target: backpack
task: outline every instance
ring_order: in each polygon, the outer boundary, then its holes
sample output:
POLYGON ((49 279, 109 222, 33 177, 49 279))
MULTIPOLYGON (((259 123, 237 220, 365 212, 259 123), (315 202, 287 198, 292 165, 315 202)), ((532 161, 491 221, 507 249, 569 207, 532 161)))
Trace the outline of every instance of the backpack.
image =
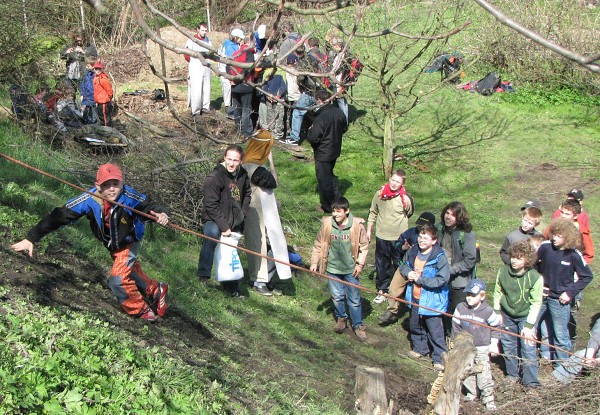
POLYGON ((358 78, 361 74, 364 66, 357 56, 350 55, 347 61, 347 69, 346 67, 347 72, 343 79, 343 83, 347 85, 351 85, 356 84, 358 78))
MULTIPOLYGON (((327 54, 321 52, 317 53, 312 49, 307 53, 307 57, 315 72, 320 73, 326 73, 330 72, 331 66, 327 54)), ((328 77, 322 77, 320 79, 323 85, 327 88, 330 86, 330 81, 328 77)))
POLYGON ((487 96, 492 95, 495 91, 501 84, 501 80, 499 76, 493 72, 489 72, 485 77, 478 81, 474 89, 482 95, 487 96))
MULTIPOLYGON (((446 79, 459 72, 464 61, 464 55, 456 51, 451 54, 445 53, 437 56, 427 68, 425 68, 424 72, 429 73, 441 71, 442 80, 446 79)), ((463 74, 461 72, 461 76, 456 76, 449 82, 458 83, 463 74)))
MULTIPOLYGON (((244 63, 248 63, 248 53, 254 54, 252 48, 242 47, 235 52, 231 57, 234 62, 244 63)), ((227 65, 226 71, 228 75, 236 76, 245 73, 245 69, 235 66, 227 65)), ((249 79, 254 71, 250 71, 252 72, 245 78, 249 79)), ((236 83, 240 83, 240 81, 236 81, 236 83)))

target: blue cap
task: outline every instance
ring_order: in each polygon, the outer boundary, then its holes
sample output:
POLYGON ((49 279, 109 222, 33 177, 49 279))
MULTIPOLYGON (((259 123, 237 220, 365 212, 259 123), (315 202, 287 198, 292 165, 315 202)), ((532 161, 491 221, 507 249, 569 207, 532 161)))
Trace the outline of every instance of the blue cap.
POLYGON ((487 291, 487 288, 485 282, 480 279, 473 279, 468 282, 467 285, 464 290, 465 293, 477 295, 478 294, 482 291, 487 291))

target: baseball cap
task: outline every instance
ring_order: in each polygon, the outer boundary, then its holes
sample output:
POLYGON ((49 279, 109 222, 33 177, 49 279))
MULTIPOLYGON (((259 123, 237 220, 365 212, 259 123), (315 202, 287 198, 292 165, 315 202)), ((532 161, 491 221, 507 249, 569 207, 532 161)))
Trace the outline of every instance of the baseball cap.
POLYGON ((241 29, 237 28, 238 29, 233 29, 231 32, 231 36, 233 37, 237 37, 243 39, 245 38, 245 34, 244 33, 241 29))
POLYGON ((480 279, 473 279, 468 282, 466 288, 465 286, 464 292, 476 295, 480 293, 482 291, 487 291, 487 288, 485 282, 480 279))
POLYGON ((103 69, 104 67, 104 66, 101 62, 97 61, 93 64, 93 68, 96 69, 103 69))
POLYGON ((98 170, 96 179, 96 183, 99 185, 109 180, 114 179, 121 181, 123 181, 122 172, 118 166, 113 164, 107 163, 108 164, 101 165, 98 170))
POLYGON ((539 201, 537 200, 527 200, 529 201, 525 202, 521 208, 521 210, 532 207, 535 208, 539 209, 541 212, 541 205, 539 201))
POLYGON ((415 225, 434 225, 436 219, 434 214, 430 212, 423 212, 417 219, 415 223, 417 224, 415 225))
POLYGON ((582 201, 584 197, 583 193, 580 189, 574 188, 576 189, 572 189, 567 195, 567 196, 571 196, 575 198, 576 200, 581 202, 582 201))

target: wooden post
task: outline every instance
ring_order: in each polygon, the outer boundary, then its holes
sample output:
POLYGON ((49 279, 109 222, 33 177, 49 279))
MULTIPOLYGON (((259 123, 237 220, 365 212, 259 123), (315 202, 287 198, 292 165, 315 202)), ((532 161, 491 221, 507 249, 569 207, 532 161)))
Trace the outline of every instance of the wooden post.
POLYGON ((442 384, 433 408, 436 415, 458 415, 460 404, 462 383, 467 377, 476 372, 479 367, 475 367, 476 350, 474 344, 472 335, 465 332, 461 332, 454 338, 454 347, 447 354, 444 358, 445 368, 442 384))
POLYGON ((356 366, 356 373, 355 396, 356 398, 355 407, 359 415, 386 415, 388 412, 388 405, 386 395, 384 377, 384 370, 374 367, 356 366))

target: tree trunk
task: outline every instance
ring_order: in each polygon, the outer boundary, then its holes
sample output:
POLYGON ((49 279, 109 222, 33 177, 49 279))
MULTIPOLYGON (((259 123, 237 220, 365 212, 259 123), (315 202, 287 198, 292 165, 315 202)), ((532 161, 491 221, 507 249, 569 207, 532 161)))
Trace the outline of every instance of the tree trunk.
POLYGON ((394 145, 395 119, 394 118, 393 113, 386 112, 384 115, 384 124, 383 147, 383 153, 382 164, 384 176, 387 178, 391 176, 391 174, 393 167, 394 145))
POLYGON ((356 366, 356 379, 355 390, 356 402, 355 406, 359 415, 387 415, 388 407, 385 388, 384 375, 384 371, 378 368, 362 366, 356 366))
POLYGON ((461 390, 462 383, 467 377, 476 372, 479 367, 475 367, 476 350, 473 341, 473 336, 465 332, 460 332, 454 340, 454 347, 449 351, 445 357, 445 370, 443 376, 443 381, 433 408, 436 415, 458 415, 460 406, 461 390))

